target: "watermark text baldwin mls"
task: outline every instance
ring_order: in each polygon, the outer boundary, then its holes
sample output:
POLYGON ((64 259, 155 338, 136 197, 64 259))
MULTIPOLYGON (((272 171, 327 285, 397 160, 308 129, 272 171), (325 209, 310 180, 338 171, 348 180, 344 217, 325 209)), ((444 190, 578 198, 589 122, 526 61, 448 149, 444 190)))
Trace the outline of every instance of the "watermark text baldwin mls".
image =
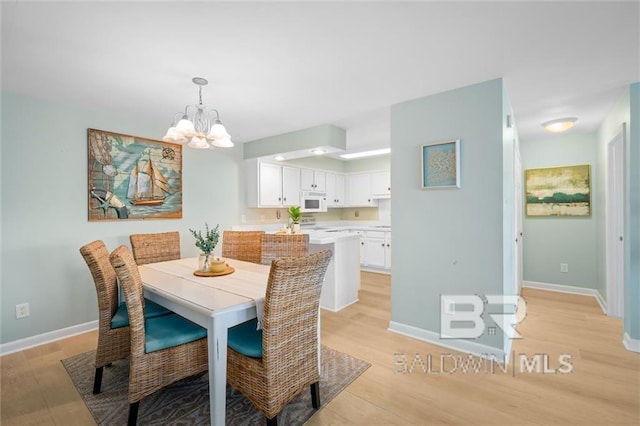
POLYGON ((500 360, 493 354, 484 354, 480 356, 471 354, 461 354, 443 353, 435 357, 431 354, 421 355, 417 353, 409 359, 405 353, 397 352, 394 356, 394 374, 407 374, 420 373, 438 375, 465 374, 510 374, 514 376, 518 374, 567 374, 573 372, 572 356, 565 353, 555 357, 545 353, 528 354, 520 353, 516 356, 515 351, 512 355, 513 362, 509 365, 504 359, 500 360))

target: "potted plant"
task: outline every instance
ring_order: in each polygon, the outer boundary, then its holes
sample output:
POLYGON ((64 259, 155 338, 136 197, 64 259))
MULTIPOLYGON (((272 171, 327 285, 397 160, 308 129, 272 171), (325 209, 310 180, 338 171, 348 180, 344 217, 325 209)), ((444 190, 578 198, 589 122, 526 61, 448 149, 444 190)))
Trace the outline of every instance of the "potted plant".
POLYGON ((300 220, 302 216, 301 209, 299 206, 292 206, 288 208, 288 213, 292 222, 291 227, 293 233, 300 233, 300 220))
POLYGON ((203 272, 208 272, 210 271, 217 272, 221 271, 213 271, 214 267, 219 267, 221 263, 223 270, 224 268, 224 261, 220 259, 215 259, 213 255, 213 251, 217 245, 219 240, 219 225, 210 230, 206 222, 204 235, 200 230, 189 229, 196 241, 195 245, 202 251, 199 260, 199 269, 203 272))

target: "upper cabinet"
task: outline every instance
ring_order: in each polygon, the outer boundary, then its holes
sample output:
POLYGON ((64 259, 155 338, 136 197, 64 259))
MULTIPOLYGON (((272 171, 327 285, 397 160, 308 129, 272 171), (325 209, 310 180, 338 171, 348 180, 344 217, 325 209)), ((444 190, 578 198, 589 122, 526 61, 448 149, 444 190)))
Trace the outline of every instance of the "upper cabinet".
POLYGON ((391 194, 391 187, 390 172, 386 171, 382 172, 375 172, 371 173, 371 186, 372 196, 375 198, 390 198, 391 194))
POLYGON ((326 173, 322 171, 310 169, 301 169, 301 189, 304 191, 322 192, 326 192, 326 173))
POLYGON ((371 181, 371 173, 359 173, 347 175, 347 199, 348 197, 347 205, 348 207, 367 206, 373 206, 374 202, 372 194, 371 181))
POLYGON ((300 169, 288 166, 282 166, 282 186, 283 206, 299 206, 301 202, 300 194, 301 190, 301 180, 300 169))
POLYGON ((341 174, 330 173, 326 173, 326 191, 327 207, 346 207, 345 186, 345 176, 341 174))
POLYGON ((254 207, 274 208, 300 205, 302 191, 316 192, 326 194, 327 207, 331 208, 354 207, 369 207, 378 205, 377 199, 390 198, 391 194, 390 177, 390 171, 362 172, 345 174, 337 172, 328 172, 308 168, 304 168, 254 159, 246 159, 245 163, 246 175, 247 207, 254 207))
POLYGON ((300 170, 299 168, 264 162, 260 162, 255 159, 245 160, 245 165, 247 200, 248 207, 285 207, 300 204, 300 170))

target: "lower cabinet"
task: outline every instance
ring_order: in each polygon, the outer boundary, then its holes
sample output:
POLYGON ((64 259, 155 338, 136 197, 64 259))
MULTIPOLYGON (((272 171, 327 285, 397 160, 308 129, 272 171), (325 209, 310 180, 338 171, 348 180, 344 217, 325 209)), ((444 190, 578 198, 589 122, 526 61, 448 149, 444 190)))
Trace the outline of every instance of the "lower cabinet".
POLYGON ((390 253, 391 249, 391 232, 371 231, 365 231, 361 237, 361 265, 372 268, 381 269, 391 269, 391 257, 390 253))

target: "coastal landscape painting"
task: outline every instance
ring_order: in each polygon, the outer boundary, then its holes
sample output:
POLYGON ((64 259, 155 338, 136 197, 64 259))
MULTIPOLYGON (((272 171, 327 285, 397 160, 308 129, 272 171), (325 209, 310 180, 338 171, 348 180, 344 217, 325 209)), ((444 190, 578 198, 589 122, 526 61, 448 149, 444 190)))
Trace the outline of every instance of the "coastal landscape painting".
POLYGON ((139 137, 92 129, 88 129, 88 213, 89 221, 177 218, 182 218, 182 146, 139 137))
POLYGON ((525 180, 526 202, 525 210, 527 216, 591 216, 590 165, 576 165, 574 166, 552 167, 525 170, 525 180))

